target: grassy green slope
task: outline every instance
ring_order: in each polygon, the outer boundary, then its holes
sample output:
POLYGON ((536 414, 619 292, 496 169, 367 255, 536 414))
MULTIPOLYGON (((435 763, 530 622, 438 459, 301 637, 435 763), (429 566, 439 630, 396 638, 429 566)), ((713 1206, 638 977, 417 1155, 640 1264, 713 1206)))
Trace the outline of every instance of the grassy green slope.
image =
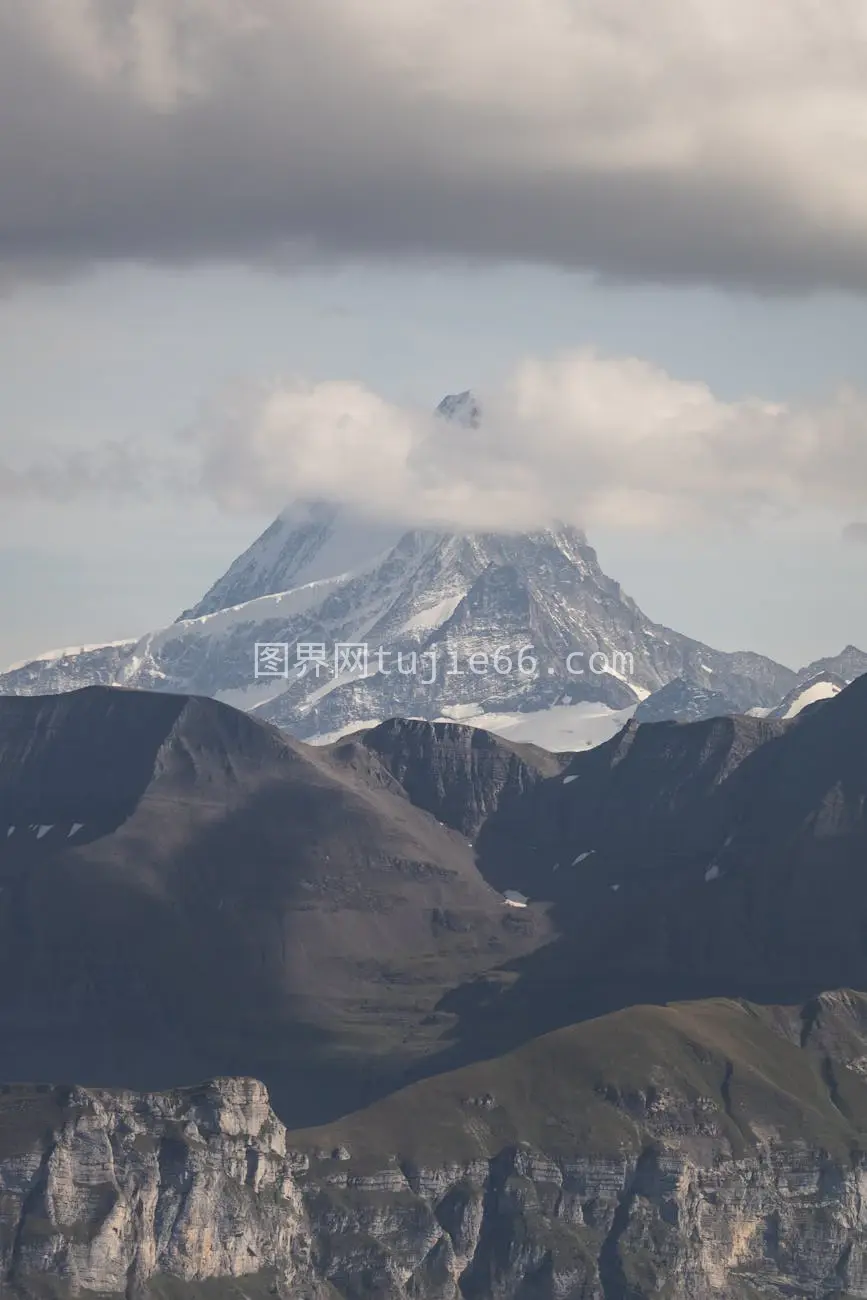
POLYGON ((292 1145, 311 1150, 347 1146, 356 1161, 380 1163, 385 1152, 425 1165, 490 1156, 509 1144, 524 1142, 554 1155, 616 1154, 638 1149, 666 1115, 689 1131, 708 1119, 736 1152, 747 1150, 769 1134, 781 1141, 804 1141, 839 1153, 867 1142, 867 1083, 850 1064, 867 1051, 867 1034, 862 1041, 860 1021, 867 1013, 866 995, 844 993, 817 1000, 815 1016, 809 1008, 767 1008, 724 999, 664 1006, 637 1006, 547 1034, 506 1055, 416 1083, 334 1124, 291 1134, 292 1145), (494 1104, 477 1104, 487 1093, 494 1104))

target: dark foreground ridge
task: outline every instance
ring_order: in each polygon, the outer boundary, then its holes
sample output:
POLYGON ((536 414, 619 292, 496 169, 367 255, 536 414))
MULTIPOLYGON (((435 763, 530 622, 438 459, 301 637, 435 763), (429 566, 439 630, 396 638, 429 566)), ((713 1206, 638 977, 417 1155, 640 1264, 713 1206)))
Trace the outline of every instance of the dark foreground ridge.
POLYGON ((372 750, 351 742, 330 753, 293 740, 274 728, 212 700, 96 687, 57 697, 0 699, 0 1078, 70 1078, 81 1082, 154 1088, 214 1075, 255 1073, 265 1079, 281 1113, 296 1123, 335 1114, 392 1085, 411 1064, 441 1049, 437 1005, 446 993, 550 937, 544 915, 516 913, 482 878, 467 839, 417 807, 372 750))
POLYGON ((406 1082, 518 1046, 541 1032, 639 1002, 719 996, 794 1003, 834 987, 867 988, 867 833, 867 677, 794 722, 732 716, 687 724, 628 724, 617 737, 589 752, 557 756, 462 726, 393 720, 327 748, 309 746, 214 700, 97 687, 56 697, 0 699, 0 1078, 72 1078, 81 1083, 154 1089, 217 1075, 252 1074, 265 1080, 281 1118, 293 1126, 326 1120, 406 1082), (506 905, 506 889, 528 898, 526 908, 506 905))

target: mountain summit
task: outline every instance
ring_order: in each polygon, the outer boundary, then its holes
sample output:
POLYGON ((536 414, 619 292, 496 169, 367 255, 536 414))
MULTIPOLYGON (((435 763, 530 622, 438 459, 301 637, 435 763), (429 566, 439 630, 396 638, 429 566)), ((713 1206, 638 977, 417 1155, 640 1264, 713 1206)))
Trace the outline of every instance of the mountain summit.
MULTIPOLYGON (((799 673, 758 654, 721 652, 652 621, 603 569, 581 529, 563 523, 530 532, 460 533, 409 529, 375 523, 332 504, 311 502, 289 506, 177 622, 130 642, 45 656, 0 675, 0 694, 46 694, 99 683, 212 696, 249 710, 303 738, 332 737, 395 715, 481 721, 486 727, 557 750, 571 748, 612 735, 641 700, 667 687, 651 716, 662 716, 685 699, 691 712, 772 710, 786 694, 824 669, 850 680, 866 657, 854 648, 799 673), (256 645, 270 647, 265 660, 258 659, 256 645)), ((436 414, 472 429, 484 418, 475 396, 468 390, 444 397, 436 414)))
POLYGON ((481 409, 475 396, 469 389, 457 394, 450 394, 443 398, 436 409, 437 414, 454 422, 473 428, 478 427, 481 421, 482 415, 481 409))

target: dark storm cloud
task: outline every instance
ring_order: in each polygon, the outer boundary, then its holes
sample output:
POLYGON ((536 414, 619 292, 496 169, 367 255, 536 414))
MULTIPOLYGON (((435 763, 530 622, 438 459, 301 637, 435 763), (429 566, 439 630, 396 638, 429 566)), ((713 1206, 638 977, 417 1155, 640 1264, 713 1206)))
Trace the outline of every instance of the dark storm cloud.
POLYGON ((496 0, 162 0, 0 0, 0 282, 109 259, 303 261, 349 257, 517 260, 592 270, 615 278, 704 282, 798 291, 834 286, 863 291, 867 285, 867 16, 859 0, 726 0, 496 0))

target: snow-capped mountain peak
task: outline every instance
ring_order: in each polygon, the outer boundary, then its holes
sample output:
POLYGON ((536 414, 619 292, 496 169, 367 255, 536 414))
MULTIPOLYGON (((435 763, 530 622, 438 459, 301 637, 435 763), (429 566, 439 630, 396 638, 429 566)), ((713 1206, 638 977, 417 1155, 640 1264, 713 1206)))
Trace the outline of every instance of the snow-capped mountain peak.
MULTIPOLYGON (((720 652, 651 621, 604 571, 582 531, 565 523, 526 533, 448 533, 375 523, 328 503, 303 503, 286 508, 182 618, 135 641, 44 657, 0 675, 0 693, 42 694, 99 683, 214 696, 286 728, 303 738, 332 736, 397 715, 430 719, 459 717, 512 734, 565 749, 607 738, 646 697, 668 687, 646 710, 769 711, 806 676, 757 654, 720 652), (340 665, 339 646, 364 647, 364 671, 340 665), (256 646, 274 647, 271 672, 260 673, 256 646), (322 662, 310 663, 311 646, 322 662)), ((437 415, 471 429, 482 420, 479 404, 469 389, 443 398, 437 415)), ((853 667, 862 653, 850 646, 837 660, 853 667)))
MULTIPOLYGON (((328 502, 301 502, 288 506, 214 584, 199 602, 182 613, 178 621, 192 619, 268 595, 286 591, 305 584, 359 572, 395 546, 405 529, 397 525, 381 524, 360 516, 343 507, 328 502)), ((472 391, 446 395, 436 409, 436 415, 468 428, 477 427, 481 418, 480 409, 472 391)))

